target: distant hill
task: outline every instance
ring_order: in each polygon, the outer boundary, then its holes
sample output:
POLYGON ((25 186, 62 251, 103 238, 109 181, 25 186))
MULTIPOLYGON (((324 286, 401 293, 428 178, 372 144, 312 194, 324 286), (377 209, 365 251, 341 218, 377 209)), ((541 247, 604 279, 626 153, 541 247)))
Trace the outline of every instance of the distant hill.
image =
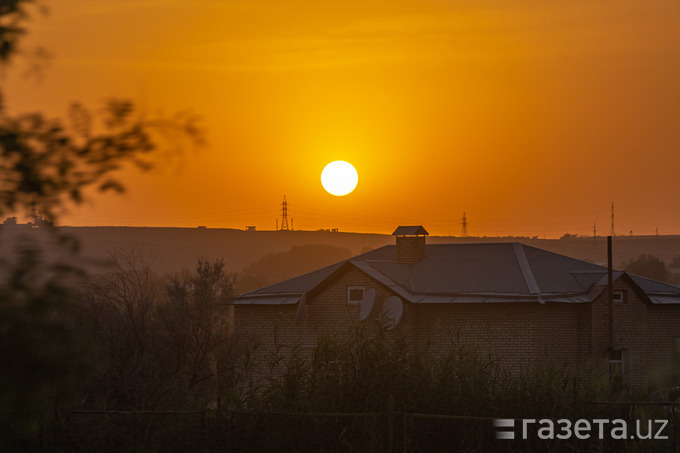
MULTIPOLYGON (((61 231, 77 237, 82 245, 83 262, 95 269, 91 261, 104 262, 110 254, 135 248, 144 256, 148 256, 154 270, 160 273, 173 272, 194 268, 198 258, 215 259, 224 258, 226 269, 231 272, 240 271, 266 255, 289 251, 295 246, 314 244, 328 245, 348 249, 352 256, 363 251, 394 243, 394 238, 389 235, 318 231, 247 231, 232 229, 190 228, 97 227, 60 227, 61 231)), ((606 237, 588 238, 538 239, 518 237, 459 238, 430 236, 427 243, 518 242, 573 257, 599 263, 606 263, 606 237)), ((680 236, 638 236, 615 237, 613 254, 615 266, 645 253, 657 256, 668 264, 680 253, 680 236)), ((18 235, 12 228, 0 228, 0 241, 4 249, 18 235)), ((24 233, 34 234, 39 232, 30 230, 24 233)), ((314 263, 320 266, 330 263, 314 263)))
POLYGON ((313 271, 326 266, 349 258, 353 255, 349 249, 325 244, 294 245, 289 251, 272 253, 263 256, 256 261, 243 268, 237 283, 236 292, 240 294, 277 282, 313 271))
POLYGON ((365 247, 374 248, 390 243, 394 240, 390 235, 346 233, 323 231, 247 231, 231 229, 109 227, 61 227, 62 230, 80 239, 83 255, 101 260, 106 259, 107 253, 128 250, 133 246, 150 258, 152 267, 159 273, 174 272, 194 268, 198 258, 213 259, 224 258, 226 270, 232 272, 239 271, 268 254, 290 251, 293 247, 312 244, 331 245, 348 249, 351 255, 360 253, 365 247))

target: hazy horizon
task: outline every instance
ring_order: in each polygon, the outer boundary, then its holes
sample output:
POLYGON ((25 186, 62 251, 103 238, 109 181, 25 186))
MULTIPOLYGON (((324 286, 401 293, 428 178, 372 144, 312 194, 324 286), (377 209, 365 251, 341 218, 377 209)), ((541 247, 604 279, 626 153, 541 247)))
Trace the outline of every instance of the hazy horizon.
POLYGON ((610 232, 610 203, 615 202, 615 230, 618 235, 680 234, 680 199, 677 195, 677 170, 680 163, 680 4, 671 0, 582 2, 414 1, 280 2, 261 0, 247 2, 156 0, 51 0, 48 15, 32 14, 23 47, 44 46, 53 56, 38 81, 25 77, 21 60, 4 75, 6 109, 13 113, 37 111, 64 118, 72 101, 79 101, 95 111, 111 96, 130 98, 148 115, 170 116, 186 109, 202 117, 208 133, 208 147, 160 162, 150 174, 126 167, 120 175, 128 190, 124 195, 89 193, 89 201, 59 217, 62 225, 158 226, 274 229, 284 195, 296 230, 335 228, 346 231, 390 233, 398 224, 423 224, 431 234, 461 236, 461 219, 466 211, 469 235, 559 237, 566 233, 592 236, 594 223, 600 236, 610 232), (345 160, 355 165, 360 179, 355 191, 344 197, 331 196, 320 184, 321 169, 332 160, 345 160))

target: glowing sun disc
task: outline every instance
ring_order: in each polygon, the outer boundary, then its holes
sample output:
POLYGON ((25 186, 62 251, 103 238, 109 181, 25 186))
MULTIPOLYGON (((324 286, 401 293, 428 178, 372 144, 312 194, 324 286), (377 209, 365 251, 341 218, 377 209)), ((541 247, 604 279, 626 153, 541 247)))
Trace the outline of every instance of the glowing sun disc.
POLYGON ((331 194, 337 196, 343 196, 352 192, 356 187, 358 180, 358 174, 355 168, 347 162, 343 161, 334 161, 325 166, 321 174, 321 181, 325 190, 331 194))

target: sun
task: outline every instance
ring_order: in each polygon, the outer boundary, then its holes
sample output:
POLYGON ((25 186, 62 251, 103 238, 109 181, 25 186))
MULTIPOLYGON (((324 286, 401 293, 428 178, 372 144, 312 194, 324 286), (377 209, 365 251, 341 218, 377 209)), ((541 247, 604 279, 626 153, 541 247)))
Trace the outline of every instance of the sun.
POLYGON ((325 190, 331 194, 337 196, 343 196, 352 192, 356 187, 358 180, 358 174, 356 170, 350 163, 343 161, 335 161, 326 165, 321 174, 321 182, 325 190))

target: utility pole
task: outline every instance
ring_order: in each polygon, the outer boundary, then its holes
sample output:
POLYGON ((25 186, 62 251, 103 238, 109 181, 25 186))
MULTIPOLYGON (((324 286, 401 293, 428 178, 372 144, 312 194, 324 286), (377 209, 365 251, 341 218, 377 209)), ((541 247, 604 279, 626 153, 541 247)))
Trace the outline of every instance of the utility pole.
POLYGON ((612 247, 612 236, 608 236, 607 239, 608 275, 608 292, 607 290, 608 298, 608 332, 610 353, 614 346, 613 310, 613 270, 612 247))
POLYGON ((656 255, 660 260, 659 249, 659 234, 658 227, 656 227, 656 255))
POLYGON ((614 202, 612 202, 611 205, 611 236, 613 237, 615 236, 614 221, 614 202))

